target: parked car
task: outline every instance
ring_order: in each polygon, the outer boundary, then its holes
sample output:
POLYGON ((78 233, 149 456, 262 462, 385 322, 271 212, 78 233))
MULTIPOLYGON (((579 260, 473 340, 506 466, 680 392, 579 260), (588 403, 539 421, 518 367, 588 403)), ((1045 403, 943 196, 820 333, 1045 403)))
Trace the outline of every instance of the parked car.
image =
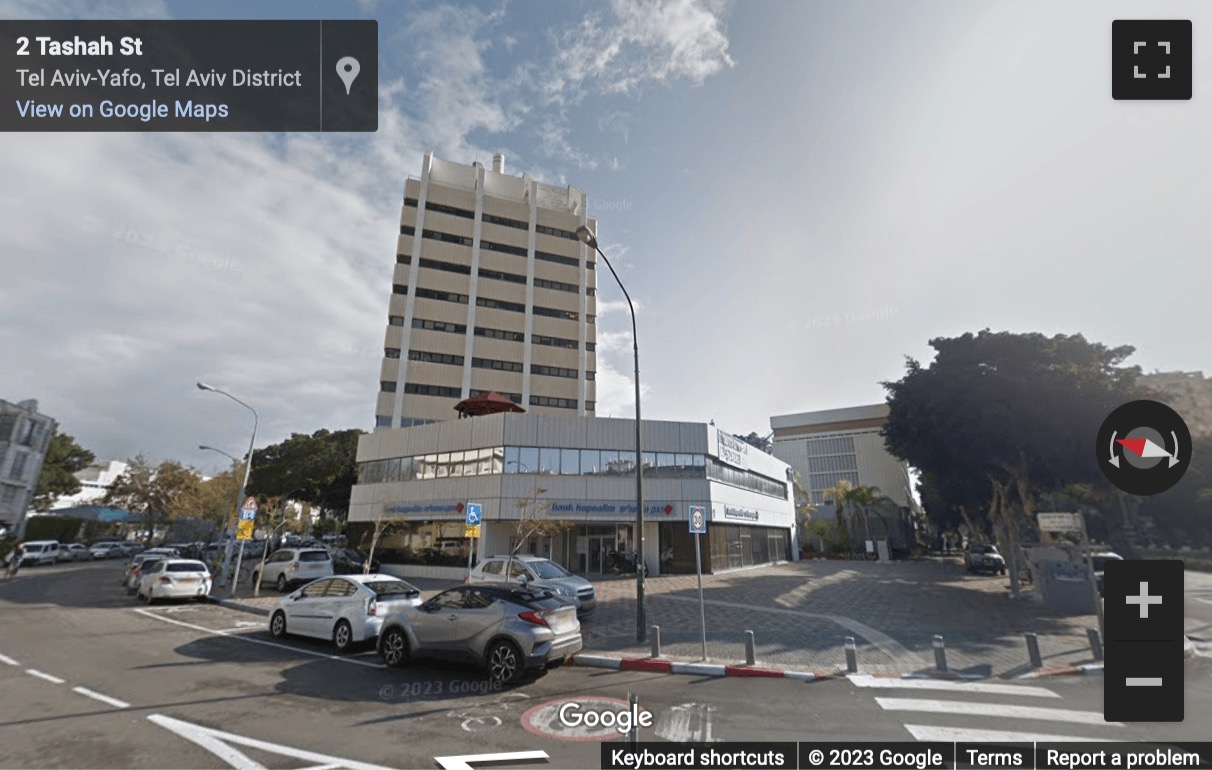
POLYGON ((209 570, 201 561, 169 558, 156 561, 140 571, 140 580, 137 591, 137 597, 153 604, 157 599, 172 598, 190 598, 201 599, 209 594, 212 582, 209 570))
POLYGON ((173 547, 157 547, 144 550, 139 553, 139 555, 151 555, 170 558, 180 558, 181 555, 178 549, 173 547))
MULTIPOLYGON (((596 608, 595 590, 592 583, 584 578, 575 575, 560 565, 548 559, 529 555, 514 555, 509 569, 510 579, 534 587, 547 589, 575 603, 579 617, 589 616, 596 608)), ((470 573, 470 581, 474 583, 506 582, 506 566, 510 561, 510 556, 492 556, 479 563, 470 573)))
POLYGON ((121 585, 127 589, 127 593, 135 593, 139 586, 143 571, 155 563, 166 557, 160 555, 147 553, 134 555, 126 567, 121 585))
MULTIPOLYGON (((264 572, 261 576, 261 585, 276 585, 278 592, 286 592, 292 585, 334 575, 333 562, 328 551, 322 548, 282 548, 270 555, 264 565, 264 572)), ((258 571, 254 570, 251 576, 254 586, 258 579, 258 571)))
POLYGON ((468 661, 483 667, 492 681, 501 684, 514 683, 527 671, 559 666, 583 646, 575 604, 547 590, 526 586, 480 584, 461 586, 445 591, 415 607, 408 607, 384 620, 378 644, 379 653, 390 667, 403 667, 414 658, 434 657, 468 661))
MULTIPOLYGON (((353 549, 345 548, 329 547, 329 552, 333 561, 334 574, 359 574, 364 571, 366 562, 364 556, 353 549)), ((370 573, 377 573, 380 568, 380 561, 374 558, 371 562, 370 573)))
POLYGON ((91 553, 88 547, 80 543, 72 543, 61 547, 61 560, 74 562, 79 561, 88 561, 92 559, 91 553))
POLYGON ((1090 559, 1095 579, 1097 589, 1099 596, 1103 595, 1104 589, 1104 573, 1105 565, 1108 561, 1123 560, 1123 557, 1116 553, 1112 552, 1102 552, 1100 553, 1091 554, 1090 559))
POLYGON ((970 573, 987 572, 991 574, 1006 575, 1006 562, 995 545, 987 544, 971 544, 965 554, 966 569, 970 573))
POLYGON ((339 651, 345 651, 354 644, 377 638, 385 618, 405 608, 421 604, 420 589, 393 576, 377 574, 358 574, 323 578, 312 582, 279 601, 270 616, 269 629, 272 636, 281 637, 288 633, 333 641, 339 651))
POLYGON ((90 552, 94 559, 105 559, 114 558, 122 554, 122 550, 119 543, 110 541, 101 541, 93 544, 90 548, 90 552))
POLYGON ((60 542, 56 540, 42 540, 40 541, 29 541, 23 544, 23 556, 20 566, 55 565, 61 558, 60 542))

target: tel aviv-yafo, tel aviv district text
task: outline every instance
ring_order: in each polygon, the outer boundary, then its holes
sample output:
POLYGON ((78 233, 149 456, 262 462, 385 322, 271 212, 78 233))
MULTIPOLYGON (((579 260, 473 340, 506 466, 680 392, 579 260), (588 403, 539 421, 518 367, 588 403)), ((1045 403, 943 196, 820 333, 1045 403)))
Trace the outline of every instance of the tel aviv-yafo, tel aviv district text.
MULTIPOLYGON (((242 69, 234 69, 229 72, 190 70, 183 77, 181 70, 151 69, 148 80, 156 87, 303 87, 302 71, 288 72, 280 69, 275 72, 267 70, 261 71, 242 69)), ((45 69, 18 69, 19 85, 32 87, 57 86, 77 88, 95 86, 146 88, 146 82, 143 76, 128 69, 65 70, 57 69, 51 71, 49 78, 45 69)))

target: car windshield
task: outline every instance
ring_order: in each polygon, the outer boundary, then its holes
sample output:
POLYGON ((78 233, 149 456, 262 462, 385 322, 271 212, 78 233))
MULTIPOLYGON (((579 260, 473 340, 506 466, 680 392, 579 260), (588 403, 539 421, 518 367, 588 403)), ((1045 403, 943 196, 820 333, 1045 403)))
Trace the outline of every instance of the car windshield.
POLYGON ((398 580, 379 580, 367 582, 363 584, 378 596, 406 595, 407 596, 419 596, 420 592, 416 587, 406 582, 398 580))
POLYGON ((976 553, 993 554, 997 554, 998 552, 997 547, 993 545, 985 545, 983 546, 979 546, 974 549, 976 553))
POLYGON ((528 564, 541 579, 555 579, 572 576, 570 572, 554 562, 548 561, 538 561, 528 564))
POLYGON ((312 562, 327 561, 331 559, 331 558, 327 551, 317 550, 313 550, 311 551, 304 551, 300 552, 298 559, 301 562, 312 562))
POLYGON ((165 571, 170 572, 203 572, 207 571, 206 566, 200 562, 175 562, 167 565, 165 571))

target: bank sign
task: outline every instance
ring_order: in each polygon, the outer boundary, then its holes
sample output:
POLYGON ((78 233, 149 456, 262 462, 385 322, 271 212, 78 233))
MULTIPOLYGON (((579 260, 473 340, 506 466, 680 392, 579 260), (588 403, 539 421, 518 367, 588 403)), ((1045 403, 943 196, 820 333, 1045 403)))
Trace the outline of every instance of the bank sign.
MULTIPOLYGON (((630 515, 635 516, 637 506, 633 503, 576 502, 554 503, 550 509, 550 515, 566 514, 630 515)), ((672 515, 673 507, 666 503, 648 503, 644 509, 646 515, 672 515)))

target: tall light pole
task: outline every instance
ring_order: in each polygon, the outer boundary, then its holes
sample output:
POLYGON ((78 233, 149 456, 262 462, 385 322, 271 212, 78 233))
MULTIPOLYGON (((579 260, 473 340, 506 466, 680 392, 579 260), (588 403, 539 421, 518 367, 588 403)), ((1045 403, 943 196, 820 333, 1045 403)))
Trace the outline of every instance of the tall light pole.
POLYGON ((576 235, 581 242, 596 252, 606 264, 619 286, 627 301, 631 316, 633 332, 635 406, 636 506, 636 540, 637 562, 636 568, 637 622, 636 636, 637 642, 644 643, 647 638, 646 612, 645 608, 644 525, 643 468, 641 442, 641 407, 638 350, 638 340, 634 307, 629 295, 619 277, 603 251, 599 247, 596 237, 587 227, 582 225, 576 229, 576 235))
MULTIPOLYGON (((225 456, 232 460, 233 464, 232 472, 233 474, 233 480, 235 480, 241 461, 232 455, 222 450, 206 445, 198 445, 199 450, 207 450, 216 452, 225 456)), ((241 491, 238 487, 236 493, 235 508, 238 510, 241 502, 241 491)))
MULTIPOLYGON (((201 390, 215 392, 225 396, 248 409, 254 416, 254 424, 245 465, 244 477, 237 498, 235 515, 237 523, 239 519, 239 507, 248 484, 251 468, 257 428, 259 424, 259 418, 256 411, 246 403, 224 391, 202 383, 198 381, 197 388, 201 390)), ((234 540, 228 538, 224 558, 222 579, 225 585, 230 577, 230 564, 234 540)), ((235 580, 231 580, 231 596, 235 593, 235 580)))

